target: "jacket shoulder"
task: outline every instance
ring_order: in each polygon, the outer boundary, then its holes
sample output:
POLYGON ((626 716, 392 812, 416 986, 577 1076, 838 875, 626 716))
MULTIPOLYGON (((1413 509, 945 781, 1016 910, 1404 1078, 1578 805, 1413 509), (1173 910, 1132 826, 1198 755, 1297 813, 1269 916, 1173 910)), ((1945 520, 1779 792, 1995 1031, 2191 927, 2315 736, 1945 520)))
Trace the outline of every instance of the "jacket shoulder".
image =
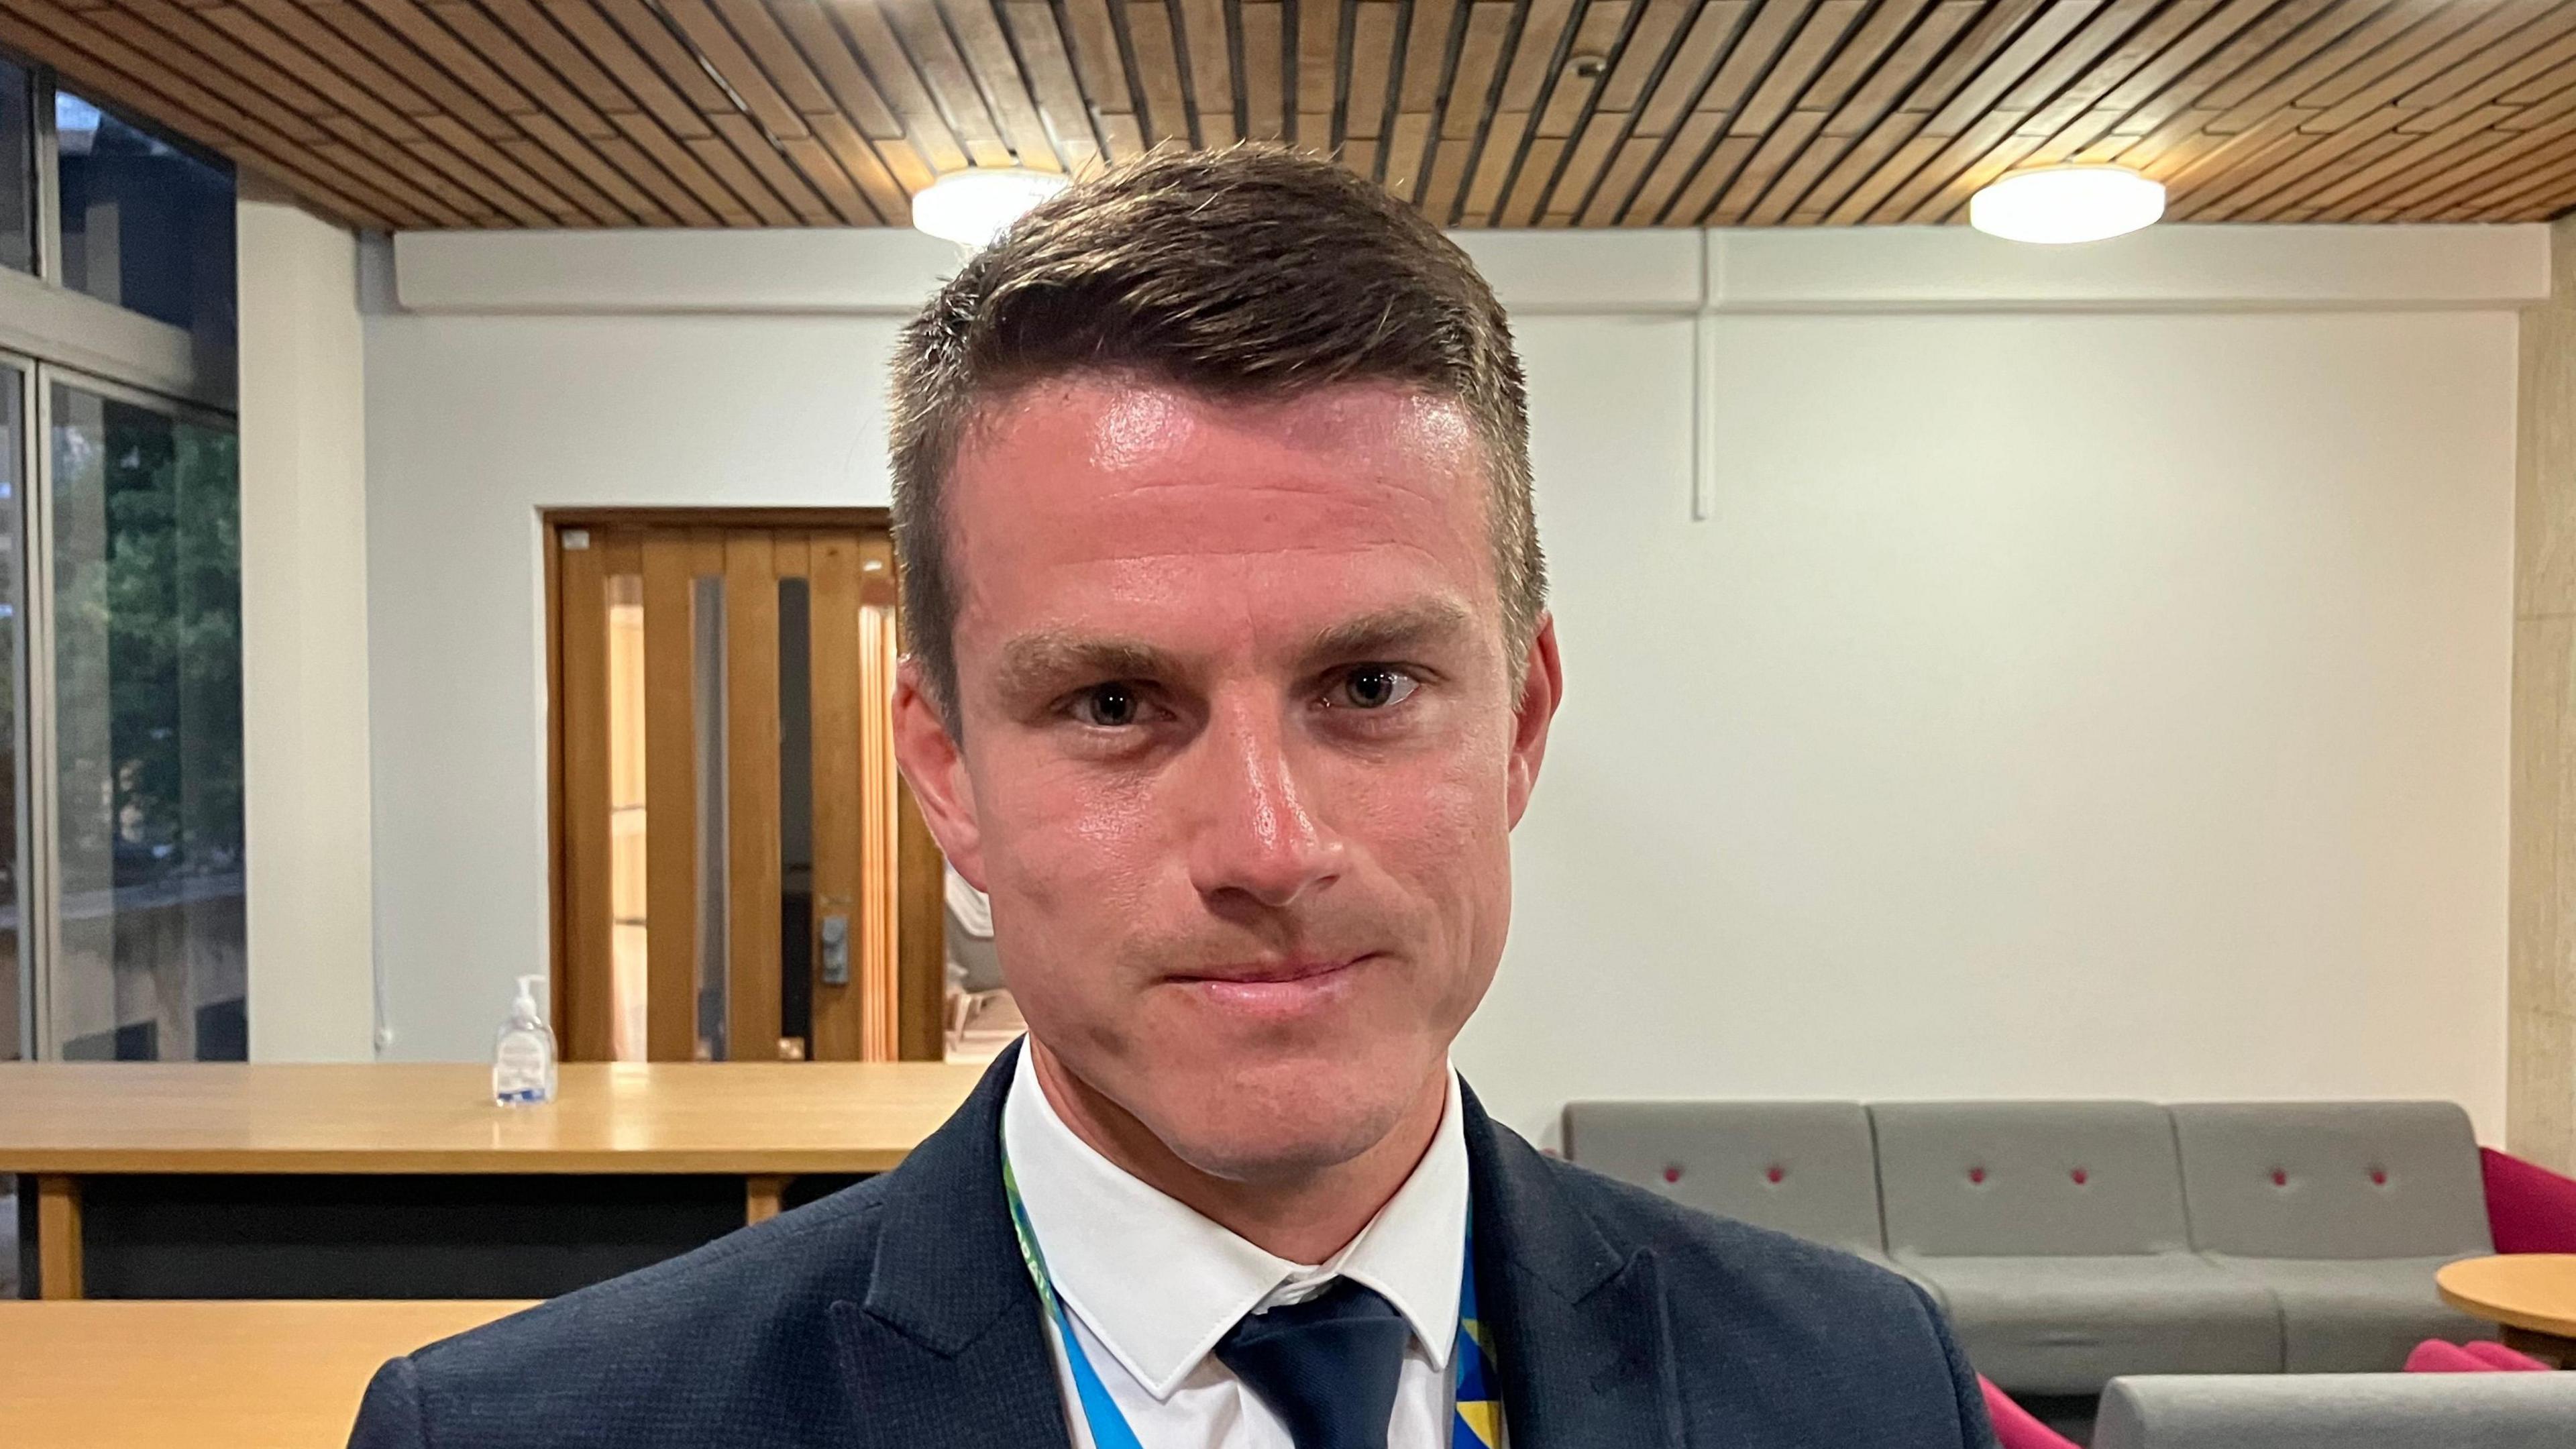
POLYGON ((1780 1425, 1804 1426, 1790 1442, 1829 1442, 1848 1445, 1986 1445, 1992 1442, 1981 1390, 1936 1304, 1921 1288, 1896 1273, 1852 1254, 1700 1211, 1568 1163, 1546 1160, 1561 1189, 1619 1254, 1652 1253, 1661 1283, 1673 1341, 1681 1350, 1684 1398, 1707 1427, 1734 1442, 1761 1443, 1780 1425))
POLYGON ((882 1176, 726 1236, 678 1258, 580 1290, 417 1351, 385 1367, 371 1386, 353 1445, 389 1449, 458 1444, 481 1446, 786 1443, 824 1430, 847 1415, 826 1323, 832 1301, 865 1299, 882 1206, 882 1176))

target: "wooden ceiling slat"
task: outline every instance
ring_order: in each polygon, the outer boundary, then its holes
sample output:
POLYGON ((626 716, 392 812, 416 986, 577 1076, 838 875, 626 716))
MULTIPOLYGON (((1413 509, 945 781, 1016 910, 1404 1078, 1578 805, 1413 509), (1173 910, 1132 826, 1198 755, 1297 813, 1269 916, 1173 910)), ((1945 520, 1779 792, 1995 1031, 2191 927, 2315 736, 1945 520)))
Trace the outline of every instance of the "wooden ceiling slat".
POLYGON ((1694 104, 1694 110, 1734 115, 1804 19, 1812 0, 1764 0, 1694 104))
POLYGON ((1289 133, 1284 90, 1285 71, 1283 6, 1277 3, 1246 4, 1241 8, 1239 26, 1243 56, 1243 90, 1247 137, 1259 140, 1283 140, 1289 133))
MULTIPOLYGON (((2015 89, 2062 45, 2068 43, 2101 6, 2093 0, 2079 0, 2075 3, 2051 6, 2041 11, 2029 24, 1962 83, 1957 91, 1925 122, 1922 133, 1934 136, 1957 136, 1995 111, 2015 89)), ((2026 108, 2011 108, 2019 118, 2045 100, 2026 108)))
POLYGON ((928 0, 883 0, 879 3, 849 6, 840 10, 872 71, 881 77, 897 66, 916 77, 929 116, 942 117, 974 165, 1004 167, 1017 164, 938 12, 928 0))
POLYGON ((1652 77, 1693 9, 1690 0, 1647 0, 1638 10, 1636 20, 1600 88, 1597 103, 1602 109, 1624 113, 1636 110, 1652 77))
POLYGON ((1569 149, 1560 176, 1549 193, 1544 212, 1553 225, 1570 225, 1585 208, 1595 184, 1604 178, 1604 168, 1621 139, 1629 117, 1617 112, 1595 111, 1569 149))
POLYGON ((1162 0, 1129 0, 1125 8, 1128 38, 1136 56, 1140 80, 1145 88, 1143 118, 1151 144, 1171 140, 1190 145, 1192 132, 1169 10, 1162 0))
POLYGON ((2413 58, 2450 41, 2473 22, 2491 14, 2491 0, 2460 0, 2426 15, 2402 5, 2391 7, 2235 104, 2215 124, 2220 131, 2244 130, 2290 102, 2322 110, 2331 108, 2405 66, 2413 58))
POLYGON ((2502 134, 2491 132, 2491 116, 2476 112, 2442 131, 2417 137, 2381 160, 2327 188, 2302 199, 2329 212, 2355 213, 2371 205, 2377 198, 2401 191, 2428 176, 2438 177, 2451 152, 2465 143, 2473 145, 2483 134, 2492 145, 2502 134))
POLYGON ((1353 9, 1352 48, 1343 123, 1345 136, 1379 138, 1387 129, 1391 86, 1395 79, 1395 50, 1400 18, 1400 6, 1380 0, 1365 0, 1353 9))
POLYGON ((1412 202, 1422 171, 1422 163, 1428 149, 1433 118, 1425 113, 1405 112, 1395 117, 1383 149, 1382 184, 1399 199, 1412 202))
POLYGON ((1606 228, 1618 224, 1631 197, 1660 146, 1659 138, 1632 136, 1619 143, 1616 156, 1609 164, 1579 219, 1579 224, 1587 227, 1606 228))
MULTIPOLYGON (((792 212, 798 225, 824 225, 832 223, 835 213, 813 184, 785 155, 750 116, 736 113, 709 117, 711 125, 762 182, 792 212)), ((794 139, 801 142, 811 137, 800 136, 794 139)))
POLYGON ((2218 0, 2176 0, 2169 4, 2144 6, 2144 24, 2131 6, 2117 5, 2093 21, 2093 30, 2118 30, 2117 36, 2102 36, 2103 51, 2089 33, 2070 44, 2069 53, 2098 53, 2097 59, 2061 72, 2052 67, 2022 85, 2002 103, 2005 108, 2030 111, 2024 131, 2049 137, 2052 142, 2081 118, 2102 108, 2105 97, 2183 40, 2215 10, 2218 0))
POLYGON ((2443 163, 2393 198, 2407 205, 2446 210, 2464 190, 2493 184, 2490 180, 2512 172, 2528 172, 2564 136, 2576 132, 2576 104, 2555 101, 2532 128, 2512 131, 2495 130, 2479 138, 2475 151, 2465 155, 2458 151, 2442 158, 2443 163))
POLYGON ((536 110, 536 103, 474 53, 412 0, 356 0, 352 3, 316 6, 316 14, 340 14, 344 30, 373 28, 390 38, 370 47, 378 56, 407 54, 416 57, 417 63, 404 69, 425 92, 451 110, 453 118, 487 140, 507 139, 518 132, 507 116, 536 110))
POLYGON ((779 30, 827 92, 832 105, 864 136, 879 141, 903 137, 906 129, 850 49, 849 44, 815 0, 770 0, 768 10, 779 30))
POLYGON ((2158 0, 2115 0, 2099 9, 2069 34, 2035 22, 1925 126, 1925 134, 1941 134, 1942 118, 1974 98, 1977 108, 2020 117, 2014 131, 1952 176, 1915 212, 1918 220, 1944 219, 1974 190, 2033 158, 2106 92, 2160 46, 2160 39, 2142 31, 2158 0))
POLYGON ((1760 144, 1715 203, 1704 224, 1712 226, 1739 226, 1759 201, 1821 127, 1826 112, 1799 109, 1786 115, 1778 125, 1759 136, 1760 144))
POLYGON ((1945 137, 1928 132, 1917 135, 1917 141, 1943 141, 1943 146, 1906 177, 1869 216, 1872 220, 1889 223, 1913 221, 1919 209, 1961 172, 1970 167, 2014 133, 2023 118, 2010 113, 1989 113, 1955 136, 1945 137))
POLYGON ((1946 51, 1953 39, 1978 19, 1983 7, 1977 0, 1943 0, 1906 34, 1901 43, 1838 104, 1822 130, 1826 136, 1855 137, 1875 129, 1916 83, 1927 80, 1926 70, 1946 51))
POLYGON ((2410 142, 2410 138, 2400 133, 2388 133, 2369 139, 2324 163, 2306 176, 2298 177, 2263 197, 2229 209, 2234 219, 2249 222, 2275 221, 2295 211, 2313 211, 2300 200, 2307 192, 2324 187, 2371 164, 2410 142))
POLYGON ((1044 0, 1008 0, 1003 9, 1004 18, 1031 85, 1040 114, 1073 172, 1082 174, 1100 162, 1103 152, 1051 5, 1044 0))
POLYGON ((685 141, 673 136, 650 116, 623 111, 609 116, 626 134, 628 142, 648 157, 679 185, 674 204, 682 196, 711 217, 714 225, 751 227, 760 224, 760 218, 737 193, 703 162, 691 147, 713 137, 711 129, 706 137, 685 141))
MULTIPOLYGON (((2534 84, 2550 86, 2553 72, 2557 77, 2554 90, 2576 84, 2576 8, 2566 15, 2571 33, 2545 44, 2522 61, 2464 87, 2450 95, 2414 111, 2401 124, 2402 129, 2418 131, 2437 129, 2462 115, 2491 103, 2529 104, 2532 98, 2516 99, 2512 94, 2534 84)), ((2399 99, 2399 109, 2408 109, 2414 96, 2399 99)))
POLYGON ((1532 137, 1517 172, 1517 178, 1500 213, 1499 225, 1525 229, 1537 220, 1539 206, 1567 144, 1564 137, 1532 137))
POLYGON ((2423 111, 2430 103, 2413 100, 2431 82, 2457 76, 2466 90, 2485 74, 2502 70, 2515 57, 2576 26, 2576 8, 2562 6, 2557 0, 2514 0, 2440 44, 2428 48, 2366 84, 2357 85, 2338 103, 2315 96, 2301 96, 2300 104, 2327 107, 2309 129, 2329 131, 2384 105, 2423 111))
POLYGON ((1398 114, 1432 115, 1448 71, 1451 42, 1463 22, 1455 0, 1413 0, 1406 22, 1401 72, 1396 107, 1398 114))
POLYGON ((1337 0, 1294 0, 1295 42, 1293 49, 1295 112, 1293 138, 1298 146, 1319 151, 1330 149, 1340 68, 1341 7, 1337 0))
MULTIPOLYGON (((2281 86, 2284 101, 2330 75, 2355 55, 2363 54, 2422 19, 2428 10, 2427 0, 2338 0, 2302 23, 2283 31, 2259 50, 2244 56, 2235 71, 2217 80, 2200 92, 2196 104, 2226 115, 2269 88, 2281 86)), ((2279 14, 2297 14, 2296 7, 2285 7, 2279 14)))
POLYGON ((350 219, 389 218, 404 214, 400 190, 373 184, 350 152, 321 143, 298 141, 273 128, 263 117, 239 110, 221 95, 81 18, 37 0, 6 0, 6 9, 20 24, 12 27, 11 38, 28 49, 46 53, 83 91, 218 144, 225 140, 276 159, 271 171, 287 181, 309 187, 324 209, 350 219))
MULTIPOLYGON (((2106 96, 2105 104, 2126 111, 2112 135, 2136 140, 2159 130, 2174 117, 2198 106, 2204 94, 2244 69, 2281 41, 2333 7, 2339 0, 2289 0, 2285 5, 2269 0, 2235 0, 2167 54, 2106 96)), ((2219 114, 2216 101, 2211 103, 2210 115, 2219 114)))
POLYGON ((483 60, 530 103, 508 114, 522 122, 531 114, 550 114, 581 136, 611 135, 613 129, 593 106, 553 71, 520 36, 499 26, 485 9, 469 0, 431 0, 425 12, 467 51, 483 60))
POLYGON ((1798 103, 1799 98, 1865 8, 1865 0, 1822 0, 1736 115, 1729 128, 1735 134, 1758 135, 1769 131, 1798 103))
POLYGON ((1239 134, 1329 151, 1447 226, 1797 225, 1956 221, 1978 187, 2017 168, 2076 160, 2133 166, 2168 183, 2174 221, 2502 219, 2574 194, 2576 5, 2565 0, 0 0, 0 32, 103 96, 207 143, 350 221, 391 226, 904 225, 913 192, 967 165, 1083 169, 1157 144, 1226 145, 1239 134))
POLYGON ((1712 206, 1719 191, 1741 168, 1759 146, 1759 137, 1721 135, 1672 203, 1666 224, 1692 225, 1712 206))
POLYGON ((1566 52, 1567 62, 1550 84, 1536 123, 1536 134, 1545 137, 1572 138, 1601 86, 1604 71, 1585 76, 1574 73, 1575 57, 1591 57, 1605 67, 1625 30, 1632 7, 1630 0, 1593 0, 1581 14, 1566 52))
POLYGON ((1031 98, 1029 90, 990 0, 940 0, 940 5, 966 61, 1020 166, 1043 171, 1061 171, 1065 167, 1031 98))
POLYGON ((2191 197, 2174 201, 2167 210, 2173 220, 2223 220, 2275 199, 2304 178, 2320 177, 2332 164, 2393 130, 2404 113, 2389 107, 2379 114, 2329 134, 2304 133, 2288 137, 2272 152, 2196 190, 2191 197))
POLYGON ((1489 225, 1517 162, 1522 138, 1526 135, 1531 118, 1527 112, 1496 112, 1491 118, 1472 169, 1468 192, 1455 225, 1478 227, 1489 225))
POLYGON ((1179 0, 1181 30, 1189 66, 1189 91, 1203 145, 1226 146, 1239 140, 1231 40, 1225 9, 1219 0, 1179 0))
POLYGON ((1688 114, 1735 37, 1752 14, 1752 0, 1709 0, 1699 11, 1658 78, 1650 84, 1644 105, 1638 109, 1632 132, 1648 136, 1666 136, 1688 114))
POLYGON ((1666 139, 1663 152, 1656 158, 1622 214, 1622 223, 1645 226, 1660 225, 1680 188, 1686 183, 1724 126, 1726 118, 1721 114, 1693 111, 1684 116, 1678 128, 1666 139))
POLYGON ((2463 206, 2474 208, 2502 199, 2537 171, 2546 169, 2570 135, 2576 135, 2576 115, 2563 115, 2547 125, 2520 132, 2480 158, 2476 164, 2464 167, 2425 199, 2425 205, 2442 214, 2463 206))

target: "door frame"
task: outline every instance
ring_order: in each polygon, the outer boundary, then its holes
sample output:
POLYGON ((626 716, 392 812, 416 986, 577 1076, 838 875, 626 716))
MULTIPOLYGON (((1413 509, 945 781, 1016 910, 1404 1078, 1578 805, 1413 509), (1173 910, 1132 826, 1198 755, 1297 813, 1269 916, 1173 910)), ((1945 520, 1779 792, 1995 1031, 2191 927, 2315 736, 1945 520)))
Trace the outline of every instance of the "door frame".
MULTIPOLYGON (((891 530, 888 508, 742 507, 575 507, 543 510, 540 517, 543 559, 549 928, 549 1021, 565 1023, 570 972, 570 843, 566 826, 565 701, 561 536, 566 530, 632 528, 856 529, 883 533, 891 530)), ((942 1060, 945 1052, 945 900, 943 860, 906 783, 897 775, 897 1040, 899 1061, 942 1060)), ((898 571, 896 625, 899 639, 903 628, 898 571)))

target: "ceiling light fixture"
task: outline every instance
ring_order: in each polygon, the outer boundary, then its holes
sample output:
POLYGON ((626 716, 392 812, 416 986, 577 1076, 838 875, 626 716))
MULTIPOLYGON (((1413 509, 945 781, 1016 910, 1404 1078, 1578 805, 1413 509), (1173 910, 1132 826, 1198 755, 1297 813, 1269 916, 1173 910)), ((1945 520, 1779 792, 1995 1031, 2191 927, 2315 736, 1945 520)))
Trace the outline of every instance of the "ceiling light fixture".
POLYGON ((912 220, 917 230, 969 248, 980 248, 990 243, 1028 210, 1067 186, 1064 175, 1017 168, 977 168, 942 176, 912 198, 912 220))
POLYGON ((2007 175, 1982 188, 1970 199, 1969 220, 1976 229, 2012 241, 2059 244, 2100 240, 2139 230, 2157 221, 2164 214, 2165 186, 2124 167, 2104 165, 2059 165, 2007 175))

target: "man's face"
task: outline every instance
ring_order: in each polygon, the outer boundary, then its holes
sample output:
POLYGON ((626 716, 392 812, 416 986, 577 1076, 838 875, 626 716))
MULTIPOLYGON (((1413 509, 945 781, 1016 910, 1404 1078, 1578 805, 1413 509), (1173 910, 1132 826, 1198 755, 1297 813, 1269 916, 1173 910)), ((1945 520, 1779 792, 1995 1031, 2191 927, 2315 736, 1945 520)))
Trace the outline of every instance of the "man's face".
POLYGON ((1559 686, 1552 630, 1509 659, 1489 528, 1486 457, 1464 410, 1389 384, 1352 384, 1281 401, 1231 401, 1113 377, 1071 377, 1031 386, 973 428, 948 482, 945 533, 957 586, 958 750, 907 673, 897 702, 899 750, 927 817, 956 869, 991 896, 1000 958, 1034 1038, 1197 1169, 1238 1180, 1313 1170, 1346 1160, 1381 1139, 1436 1079, 1451 1041, 1487 989, 1504 943, 1509 905, 1508 833, 1525 807, 1559 686))

